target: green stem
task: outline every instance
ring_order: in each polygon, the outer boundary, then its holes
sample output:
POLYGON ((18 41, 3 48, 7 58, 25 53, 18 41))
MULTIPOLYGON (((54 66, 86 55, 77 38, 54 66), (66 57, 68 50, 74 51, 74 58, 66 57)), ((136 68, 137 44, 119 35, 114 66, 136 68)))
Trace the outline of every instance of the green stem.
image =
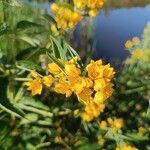
POLYGON ((21 118, 21 116, 12 111, 8 109, 2 105, 0 103, 0 108, 8 113, 20 118, 21 118))
POLYGON ((120 92, 123 94, 131 94, 143 91, 149 89, 150 89, 150 86, 148 85, 146 86, 144 86, 133 89, 128 90, 120 92))
POLYGON ((20 81, 24 81, 24 82, 28 81, 32 81, 32 78, 16 78, 13 80, 20 81))
POLYGON ((53 117, 53 114, 50 112, 48 112, 41 110, 38 109, 30 106, 28 106, 21 104, 17 104, 18 106, 19 107, 24 110, 26 110, 32 112, 37 113, 46 117, 53 117))
POLYGON ((50 146, 51 144, 51 142, 47 142, 39 144, 36 146, 36 150, 37 149, 50 146))

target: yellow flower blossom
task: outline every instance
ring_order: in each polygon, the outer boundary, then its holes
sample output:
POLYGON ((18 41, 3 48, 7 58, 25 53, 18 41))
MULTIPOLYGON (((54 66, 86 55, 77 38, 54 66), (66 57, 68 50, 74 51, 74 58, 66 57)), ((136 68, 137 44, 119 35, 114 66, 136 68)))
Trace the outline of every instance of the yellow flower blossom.
POLYGON ((83 10, 85 9, 89 11, 88 12, 89 16, 94 17, 97 15, 97 11, 101 8, 102 8, 102 7, 104 4, 104 0, 74 0, 74 3, 77 8, 83 10))
POLYGON ((116 130, 117 129, 121 129, 123 126, 123 120, 124 119, 120 118, 113 119, 109 117, 110 118, 107 118, 106 122, 105 120, 101 121, 99 125, 101 129, 102 128, 110 127, 116 130))
POLYGON ((102 128, 107 128, 107 122, 105 121, 101 121, 99 125, 101 129, 102 128))
POLYGON ((140 39, 138 37, 134 37, 132 40, 133 45, 138 45, 140 43, 140 39))
MULTIPOLYGON (((26 83, 27 87, 28 85, 28 90, 30 90, 32 94, 32 95, 41 94, 43 85, 45 85, 50 88, 52 92, 53 91, 59 94, 62 94, 67 96, 65 97, 69 97, 74 93, 77 97, 79 102, 83 103, 85 107, 85 109, 81 115, 82 119, 85 121, 91 121, 96 118, 104 111, 105 105, 105 101, 112 95, 113 89, 113 85, 111 81, 114 75, 114 72, 113 67, 112 69, 108 63, 108 65, 104 65, 102 64, 102 60, 94 61, 92 60, 83 70, 83 72, 81 72, 81 67, 80 69, 77 65, 77 59, 79 58, 74 58, 65 62, 61 60, 59 61, 62 61, 64 66, 64 70, 60 69, 58 65, 56 63, 52 63, 48 64, 48 72, 49 74, 43 77, 39 77, 41 76, 36 72, 32 70, 31 75, 34 79, 26 83)), ((119 128, 120 122, 118 120, 114 122, 114 127, 119 128)))
POLYGON ((42 80, 40 78, 36 78, 38 79, 35 79, 31 81, 25 83, 26 86, 28 86, 27 90, 31 91, 33 97, 34 96, 38 94, 40 95, 42 91, 42 80))
POLYGON ((103 146, 105 142, 104 138, 100 135, 98 137, 98 144, 102 146, 103 146))
POLYGON ((43 84, 47 86, 48 87, 50 87, 52 84, 54 79, 53 78, 51 75, 47 75, 49 76, 44 76, 43 79, 43 84))
POLYGON ((105 105, 104 104, 100 104, 98 105, 95 103, 91 101, 91 102, 87 104, 85 108, 85 112, 82 114, 82 118, 83 120, 88 122, 94 119, 95 118, 97 118, 100 114, 100 113, 104 111, 105 105))
POLYGON ((116 150, 139 150, 137 148, 126 144, 125 144, 121 146, 116 148, 116 150))
POLYGON ((60 7, 55 3, 54 2, 51 6, 51 9, 53 13, 57 13, 58 12, 60 7))
POLYGON ((128 40, 127 42, 126 40, 125 47, 125 48, 130 49, 134 46, 133 45, 132 41, 128 40))
POLYGON ((92 96, 91 98, 93 91, 92 90, 88 88, 84 88, 81 92, 77 94, 78 100, 84 103, 84 104, 88 104, 92 99, 92 96))
POLYGON ((136 59, 140 59, 142 56, 143 55, 142 50, 138 49, 137 49, 133 51, 132 56, 132 57, 136 59))
POLYGON ((87 65, 86 69, 88 73, 88 77, 94 80, 97 79, 104 77, 103 76, 104 67, 102 65, 102 61, 101 60, 93 62, 95 61, 92 60, 90 64, 87 65))
POLYGON ((60 79, 58 83, 55 84, 54 91, 57 93, 61 94, 65 94, 67 96, 65 97, 70 97, 72 93, 72 92, 70 88, 70 84, 63 79, 60 79))
POLYGON ((113 122, 113 126, 112 127, 116 129, 121 129, 123 126, 123 119, 119 118, 120 119, 115 119, 113 122))
POLYGON ((38 94, 40 95, 42 92, 42 80, 39 76, 37 72, 33 70, 32 72, 31 70, 31 76, 35 78, 36 79, 30 80, 32 81, 25 82, 25 85, 28 87, 27 90, 31 91, 32 96, 34 96, 38 94))
POLYGON ((109 63, 108 65, 106 65, 104 66, 103 77, 104 77, 106 81, 110 82, 114 76, 115 73, 114 70, 110 65, 109 63))
POLYGON ((142 136, 145 134, 146 130, 144 127, 139 127, 138 130, 138 134, 142 136))
POLYGON ((97 14, 97 10, 95 9, 91 9, 89 12, 89 16, 91 17, 95 17, 97 14))
POLYGON ((52 63, 48 64, 48 72, 53 74, 56 75, 60 74, 61 73, 61 69, 59 67, 56 63, 52 63))
POLYGON ((99 78, 101 79, 96 79, 94 82, 94 90, 97 91, 98 91, 104 88, 104 86, 105 88, 108 83, 109 82, 105 82, 107 81, 103 78, 99 78))
POLYGON ((75 66, 77 65, 70 63, 72 64, 68 63, 66 64, 65 65, 65 73, 69 76, 74 77, 78 77, 81 73, 80 69, 75 66))
POLYGON ((97 104, 104 103, 105 99, 106 100, 105 96, 103 92, 98 91, 98 93, 97 91, 94 97, 94 102, 97 104))
MULTIPOLYGON (((58 29, 58 30, 62 30, 63 28, 63 30, 70 29, 74 28, 77 24, 77 23, 81 21, 82 17, 81 13, 77 11, 75 11, 70 8, 65 6, 66 5, 61 5, 54 3, 53 3, 51 7, 51 9, 53 13, 55 16, 56 25, 58 29)), ((55 31, 56 33, 56 30, 53 26, 52 31, 55 31)))
POLYGON ((91 88, 93 85, 93 81, 89 78, 84 78, 86 85, 87 88, 91 88))

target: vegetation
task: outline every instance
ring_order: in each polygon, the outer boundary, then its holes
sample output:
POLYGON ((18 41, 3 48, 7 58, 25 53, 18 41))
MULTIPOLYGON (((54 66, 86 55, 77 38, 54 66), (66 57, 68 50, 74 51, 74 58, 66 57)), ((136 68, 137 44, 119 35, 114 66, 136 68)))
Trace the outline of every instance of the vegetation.
POLYGON ((126 49, 130 51, 131 55, 125 62, 120 75, 110 64, 106 64, 101 60, 92 60, 91 55, 87 56, 86 61, 82 61, 81 56, 70 46, 70 42, 74 28, 79 22, 84 21, 84 17, 95 17, 104 4, 104 0, 80 1, 78 0, 53 3, 51 6, 51 15, 46 14, 37 9, 34 9, 29 5, 19 0, 0 0, 0 150, 43 150, 60 149, 69 150, 73 149, 82 150, 97 150, 101 149, 112 150, 149 150, 150 148, 150 66, 150 25, 148 24, 144 31, 142 38, 134 37, 125 43, 126 49))

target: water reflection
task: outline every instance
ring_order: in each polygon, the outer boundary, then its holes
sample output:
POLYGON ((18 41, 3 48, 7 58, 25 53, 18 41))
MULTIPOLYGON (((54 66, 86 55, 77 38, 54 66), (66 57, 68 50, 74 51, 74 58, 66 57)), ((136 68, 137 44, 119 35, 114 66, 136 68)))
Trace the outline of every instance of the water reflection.
MULTIPOLYGON (((96 51, 94 54, 95 59, 100 57, 103 58, 107 61, 117 60, 121 61, 125 59, 129 54, 124 48, 124 42, 129 39, 135 36, 139 36, 140 37, 143 32, 144 28, 146 25, 149 20, 150 22, 150 5, 144 6, 146 7, 141 7, 137 6, 137 3, 132 3, 132 7, 130 3, 123 3, 126 5, 119 6, 119 3, 118 5, 113 7, 110 5, 110 10, 107 3, 106 7, 95 20, 94 23, 95 28, 94 31, 94 39, 96 42, 96 51), (135 7, 133 7, 133 4, 135 4, 135 7)), ((147 4, 140 3, 138 4, 145 5, 147 4)), ((123 1, 126 2, 128 1, 123 1)))

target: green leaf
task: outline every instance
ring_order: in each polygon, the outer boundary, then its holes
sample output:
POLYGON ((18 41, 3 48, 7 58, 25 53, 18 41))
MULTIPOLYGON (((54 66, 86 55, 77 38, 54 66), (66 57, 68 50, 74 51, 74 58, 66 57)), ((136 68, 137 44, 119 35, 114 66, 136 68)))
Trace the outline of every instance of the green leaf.
POLYGON ((7 99, 3 100, 0 100, 0 108, 8 113, 17 117, 24 117, 25 113, 20 109, 19 109, 15 106, 16 105, 12 103, 7 99))
POLYGON ((138 142, 143 141, 148 141, 149 139, 149 137, 145 136, 141 136, 137 134, 133 133, 129 133, 125 135, 127 136, 125 137, 128 137, 130 141, 136 141, 134 142, 138 141, 136 142, 140 141, 138 142))
POLYGON ((40 66, 36 64, 31 61, 30 61, 20 60, 22 61, 17 61, 17 64, 16 65, 25 69, 34 70, 35 70, 40 73, 44 73, 45 72, 40 66))
POLYGON ((61 42, 62 42, 61 39, 55 39, 54 37, 50 36, 51 41, 52 45, 52 49, 55 57, 57 58, 61 58, 62 60, 66 60, 66 50, 62 47, 61 42))
POLYGON ((65 42, 64 43, 65 49, 67 49, 70 54, 72 58, 77 57, 78 59, 78 61, 77 62, 80 67, 83 68, 83 64, 81 60, 79 55, 78 54, 70 45, 65 42))
POLYGON ((21 20, 23 21, 18 22, 16 28, 19 29, 24 29, 32 27, 43 27, 41 25, 30 21, 25 20, 21 20))
POLYGON ((49 23, 56 23, 55 19, 50 15, 46 14, 45 13, 44 17, 47 21, 48 20, 49 23))
POLYGON ((9 31, 9 29, 7 25, 6 24, 2 24, 1 26, 0 24, 0 36, 1 36, 8 33, 9 31))
POLYGON ((52 62, 56 63, 60 68, 63 72, 64 70, 64 65, 54 56, 52 56, 54 55, 48 52, 47 53, 48 57, 52 60, 52 62))
POLYGON ((40 43, 39 39, 31 37, 24 35, 22 35, 17 38, 21 40, 22 40, 27 43, 31 45, 32 46, 36 47, 36 46, 40 45, 40 43))
POLYGON ((12 6, 19 7, 23 6, 22 5, 20 1, 18 0, 8 0, 8 4, 12 6))
POLYGON ((25 97, 21 97, 23 98, 18 102, 25 105, 27 105, 41 109, 48 111, 49 111, 49 107, 45 105, 40 101, 39 100, 32 97, 27 96, 23 96, 25 97))

